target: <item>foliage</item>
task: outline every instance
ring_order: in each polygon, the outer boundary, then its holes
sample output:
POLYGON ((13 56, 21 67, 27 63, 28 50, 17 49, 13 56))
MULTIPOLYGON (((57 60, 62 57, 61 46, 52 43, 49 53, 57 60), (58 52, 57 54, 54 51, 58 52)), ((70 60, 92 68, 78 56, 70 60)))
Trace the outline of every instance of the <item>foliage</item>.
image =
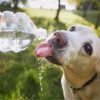
POLYGON ((5 1, 0 4, 0 11, 9 10, 18 11, 19 10, 18 5, 20 2, 24 4, 28 3, 27 2, 27 0, 7 0, 9 1, 5 1))
POLYGON ((11 3, 9 2, 4 2, 0 4, 0 11, 8 10, 12 10, 11 5, 11 3))
POLYGON ((17 3, 22 2, 24 4, 28 1, 26 0, 10 0, 11 3, 15 4, 16 2, 17 1, 19 2, 17 3))
POLYGON ((87 7, 85 8, 92 10, 90 9, 99 10, 100 8, 100 4, 99 0, 81 0, 80 3, 79 8, 84 10, 84 7, 87 7))
POLYGON ((88 9, 100 9, 100 4, 99 0, 66 0, 71 4, 75 3, 78 7, 76 8, 84 10, 84 5, 85 7, 90 5, 90 8, 88 9))
MULTIPOLYGON (((82 10, 83 12, 83 17, 87 17, 88 15, 88 10, 98 10, 98 12, 100 9, 100 4, 99 0, 67 0, 72 3, 76 3, 77 4, 77 8, 78 10, 82 10)), ((95 28, 97 29, 99 25, 100 21, 100 13, 99 11, 98 13, 98 14, 96 18, 95 28)))

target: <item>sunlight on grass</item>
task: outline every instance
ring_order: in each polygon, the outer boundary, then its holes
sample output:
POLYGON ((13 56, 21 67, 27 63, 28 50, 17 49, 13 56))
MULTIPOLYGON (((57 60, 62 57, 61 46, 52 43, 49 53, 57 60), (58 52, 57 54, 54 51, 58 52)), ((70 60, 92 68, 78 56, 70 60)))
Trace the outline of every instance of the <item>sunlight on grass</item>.
POLYGON ((27 14, 31 17, 39 17, 50 18, 54 18, 56 14, 56 11, 54 10, 50 10, 38 9, 34 9, 26 8, 28 9, 24 9, 27 14))
MULTIPOLYGON (((100 37, 100 23, 98 28, 96 31, 94 28, 95 21, 97 12, 91 11, 89 11, 89 16, 86 17, 88 18, 83 18, 82 15, 82 11, 78 12, 80 11, 76 12, 78 13, 66 11, 62 10, 60 16, 60 22, 64 24, 65 24, 67 30, 67 26, 68 27, 74 24, 81 24, 89 26, 93 29, 94 29, 94 30, 100 37)), ((36 9, 32 9, 26 8, 28 9, 24 9, 27 14, 32 18, 33 18, 33 22, 34 21, 34 17, 38 19, 39 18, 45 18, 40 20, 44 20, 43 21, 45 25, 43 26, 42 24, 42 27, 45 27, 47 28, 47 31, 49 29, 51 33, 51 30, 54 31, 54 26, 51 26, 51 28, 46 27, 47 26, 45 26, 48 21, 48 24, 50 20, 51 20, 50 24, 54 22, 54 19, 56 12, 55 10, 50 10, 36 9)), ((38 26, 37 22, 34 23, 38 26)), ((63 27, 60 28, 59 26, 59 29, 63 29, 63 27)), ((65 30, 65 27, 64 28, 65 30)))

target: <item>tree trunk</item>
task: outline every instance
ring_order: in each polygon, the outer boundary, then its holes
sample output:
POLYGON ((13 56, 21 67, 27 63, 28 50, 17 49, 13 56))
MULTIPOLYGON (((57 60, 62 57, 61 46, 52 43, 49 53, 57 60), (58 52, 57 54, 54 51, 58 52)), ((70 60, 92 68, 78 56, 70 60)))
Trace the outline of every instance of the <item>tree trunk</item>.
POLYGON ((89 6, 88 2, 86 2, 83 9, 84 13, 83 11, 83 17, 87 17, 88 8, 89 6))
POLYGON ((93 0, 88 0, 85 4, 83 9, 84 13, 83 11, 83 17, 87 17, 87 13, 89 9, 90 10, 92 7, 92 2, 91 1, 93 0))
POLYGON ((83 15, 83 17, 86 17, 87 15, 87 10, 84 6, 83 15))
POLYGON ((100 19, 100 11, 97 16, 96 22, 95 25, 95 29, 97 29, 99 25, 100 19))
POLYGON ((60 5, 61 0, 58 0, 58 7, 55 19, 57 21, 59 21, 59 16, 61 8, 60 5))
POLYGON ((14 11, 17 11, 18 7, 19 0, 14 0, 14 11))

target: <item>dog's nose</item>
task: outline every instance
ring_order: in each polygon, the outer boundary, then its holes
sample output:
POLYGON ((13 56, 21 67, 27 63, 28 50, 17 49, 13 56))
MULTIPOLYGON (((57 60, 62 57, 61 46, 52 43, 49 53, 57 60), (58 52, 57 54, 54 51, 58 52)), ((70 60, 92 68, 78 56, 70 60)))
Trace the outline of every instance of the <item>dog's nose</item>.
POLYGON ((65 36, 63 32, 55 32, 54 35, 54 44, 55 46, 60 48, 65 46, 67 42, 65 38, 65 36))

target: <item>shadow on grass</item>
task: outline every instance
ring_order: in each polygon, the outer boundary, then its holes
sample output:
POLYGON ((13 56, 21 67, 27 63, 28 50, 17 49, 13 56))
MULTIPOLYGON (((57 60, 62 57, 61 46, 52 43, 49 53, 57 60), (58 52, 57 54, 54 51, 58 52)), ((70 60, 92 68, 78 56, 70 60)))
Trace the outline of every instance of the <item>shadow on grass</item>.
POLYGON ((40 88, 39 80, 38 82, 36 78, 34 78, 33 73, 32 71, 31 74, 29 74, 26 80, 23 84, 24 85, 22 89, 21 88, 21 93, 25 95, 28 99, 35 100, 39 100, 39 96, 40 88))
POLYGON ((46 29, 50 32, 57 30, 62 30, 60 29, 64 30, 65 29, 66 30, 67 29, 66 24, 59 21, 56 21, 52 19, 41 17, 33 17, 32 19, 38 28, 41 27, 46 29))
MULTIPOLYGON (((11 92, 16 88, 17 79, 18 75, 24 70, 20 67, 16 66, 17 67, 13 67, 5 72, 4 74, 0 74, 0 95, 4 96, 5 95, 6 95, 11 92), (9 91, 9 92, 8 93, 8 91, 9 91)), ((14 66, 15 66, 15 65, 14 64, 14 66)))
POLYGON ((63 96, 63 92, 61 86, 61 74, 62 76, 61 70, 56 67, 52 67, 50 68, 46 68, 44 74, 43 73, 43 78, 42 83, 43 89, 42 94, 45 96, 42 96, 42 100, 64 100, 63 96), (48 92, 47 90, 48 87, 48 92))
POLYGON ((6 100, 4 99, 7 98, 7 100, 13 100, 14 97, 14 99, 15 100, 15 99, 19 99, 20 96, 21 98, 22 96, 23 100, 27 100, 24 98, 35 100, 33 99, 40 100, 36 98, 39 98, 38 94, 40 90, 40 85, 38 77, 38 72, 36 68, 35 70, 35 66, 37 66, 37 61, 35 57, 33 56, 32 52, 34 47, 32 46, 31 46, 26 50, 16 54, 14 53, 0 53, 0 72, 1 70, 0 75, 0 97, 2 100, 6 100))

